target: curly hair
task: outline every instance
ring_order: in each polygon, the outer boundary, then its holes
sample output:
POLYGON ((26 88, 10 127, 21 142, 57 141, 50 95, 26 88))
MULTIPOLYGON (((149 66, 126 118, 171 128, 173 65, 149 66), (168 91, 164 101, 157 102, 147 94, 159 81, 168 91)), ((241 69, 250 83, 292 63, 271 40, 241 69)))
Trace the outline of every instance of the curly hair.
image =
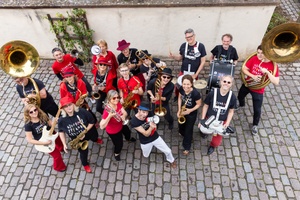
POLYGON ((25 123, 29 123, 31 120, 30 113, 29 113, 32 108, 36 108, 38 112, 38 116, 37 116, 40 120, 43 123, 47 124, 49 120, 49 117, 37 106, 33 104, 27 104, 24 109, 24 119, 25 123))

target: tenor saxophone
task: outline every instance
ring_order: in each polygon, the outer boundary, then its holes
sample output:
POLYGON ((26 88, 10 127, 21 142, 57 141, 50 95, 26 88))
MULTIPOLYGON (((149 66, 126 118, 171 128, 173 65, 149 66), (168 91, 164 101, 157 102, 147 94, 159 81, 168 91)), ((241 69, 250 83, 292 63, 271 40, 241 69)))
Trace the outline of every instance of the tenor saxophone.
POLYGON ((130 92, 124 100, 124 103, 122 105, 124 109, 132 109, 136 108, 138 104, 137 100, 131 100, 134 95, 133 91, 132 93, 133 90, 137 90, 140 86, 140 82, 136 79, 133 77, 135 81, 137 81, 138 84, 134 87, 134 89, 130 92))
POLYGON ((81 138, 83 138, 87 132, 86 128, 85 130, 80 133, 77 137, 69 142, 70 147, 73 149, 77 149, 81 148, 83 150, 87 149, 88 145, 88 141, 87 140, 81 141, 81 138))

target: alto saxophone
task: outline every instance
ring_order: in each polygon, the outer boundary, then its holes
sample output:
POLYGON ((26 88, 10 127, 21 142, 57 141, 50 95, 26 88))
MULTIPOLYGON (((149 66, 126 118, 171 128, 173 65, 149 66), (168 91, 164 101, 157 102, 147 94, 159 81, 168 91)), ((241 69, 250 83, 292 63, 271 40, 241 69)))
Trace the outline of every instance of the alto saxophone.
POLYGON ((81 148, 83 150, 87 149, 88 145, 88 141, 87 140, 81 141, 81 138, 83 138, 87 132, 87 128, 86 127, 83 123, 83 121, 82 123, 80 119, 77 115, 77 117, 79 120, 79 121, 84 128, 84 130, 74 139, 69 142, 70 147, 73 149, 77 149, 81 148))
POLYGON ((124 109, 132 109, 136 108, 138 104, 137 100, 132 100, 131 102, 131 100, 134 95, 133 91, 132 93, 133 90, 137 90, 140 86, 140 82, 136 79, 133 77, 136 82, 138 83, 131 92, 130 92, 124 100, 124 103, 122 105, 124 109))
POLYGON ((86 104, 84 100, 88 95, 89 94, 83 94, 83 96, 81 92, 79 89, 80 95, 80 96, 78 100, 76 101, 75 105, 78 107, 85 108, 83 109, 89 110, 90 108, 87 102, 86 104))
POLYGON ((180 124, 184 124, 186 121, 186 119, 182 113, 185 111, 186 111, 186 107, 188 100, 189 102, 189 97, 185 102, 185 103, 181 108, 178 120, 179 125, 180 124))

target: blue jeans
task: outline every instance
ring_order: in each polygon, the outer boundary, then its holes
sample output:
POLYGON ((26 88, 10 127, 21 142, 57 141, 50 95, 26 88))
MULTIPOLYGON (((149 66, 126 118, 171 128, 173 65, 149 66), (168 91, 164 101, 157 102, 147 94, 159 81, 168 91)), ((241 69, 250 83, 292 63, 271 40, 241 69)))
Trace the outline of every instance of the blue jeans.
POLYGON ((260 123, 259 122, 261 115, 261 109, 263 101, 263 94, 257 93, 252 91, 243 84, 240 89, 238 94, 238 98, 240 107, 246 106, 245 105, 245 99, 246 95, 250 93, 252 97, 253 105, 254 116, 253 117, 253 125, 257 125, 256 126, 260 123))

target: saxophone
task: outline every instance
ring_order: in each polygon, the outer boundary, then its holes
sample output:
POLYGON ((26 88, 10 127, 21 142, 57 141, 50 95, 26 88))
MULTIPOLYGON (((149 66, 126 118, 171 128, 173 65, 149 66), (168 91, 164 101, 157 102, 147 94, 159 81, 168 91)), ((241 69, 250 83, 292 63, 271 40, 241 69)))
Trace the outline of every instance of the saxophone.
POLYGON ((83 150, 87 149, 88 145, 88 141, 87 140, 81 141, 81 138, 83 138, 87 132, 87 128, 86 127, 81 121, 79 117, 77 116, 81 124, 85 129, 85 130, 80 133, 77 137, 69 142, 70 147, 73 149, 77 149, 81 148, 83 150))
POLYGON ((124 100, 124 103, 122 105, 124 109, 133 109, 137 107, 138 105, 138 104, 137 100, 131 100, 134 95, 133 91, 132 93, 133 90, 137 90, 140 86, 140 81, 139 81, 135 78, 133 77, 136 82, 138 83, 130 93, 128 95, 124 100))
POLYGON ((184 124, 186 121, 186 119, 182 113, 185 111, 186 111, 186 107, 188 100, 189 102, 189 97, 185 102, 183 106, 181 108, 178 120, 179 125, 180 124, 184 124))
POLYGON ((90 109, 88 103, 87 103, 84 101, 87 96, 89 95, 87 94, 83 94, 83 96, 81 92, 78 88, 79 93, 80 91, 80 96, 78 100, 76 101, 75 105, 78 107, 84 108, 84 109, 88 110, 90 109))

